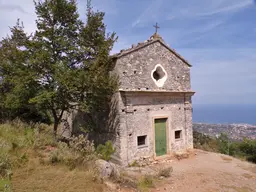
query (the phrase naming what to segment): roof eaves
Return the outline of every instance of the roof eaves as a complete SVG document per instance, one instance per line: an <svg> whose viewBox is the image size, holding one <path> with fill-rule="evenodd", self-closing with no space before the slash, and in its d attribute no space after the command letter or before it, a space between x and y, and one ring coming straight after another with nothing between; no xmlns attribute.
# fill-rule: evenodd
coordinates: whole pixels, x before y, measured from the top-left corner
<svg viewBox="0 0 256 192"><path fill-rule="evenodd" d="M140 49L156 42L159 42L175 55L184 62L190 67L192 67L192 65L179 54L173 49L171 48L167 45L161 40L160 39L157 39L153 40L147 40L147 41L142 43L138 43L138 45L134 47L124 50L122 50L118 53L115 54L111 56L113 59L117 59L130 53L136 51Z"/></svg>
<svg viewBox="0 0 256 192"><path fill-rule="evenodd" d="M120 51L120 52L113 55L111 56L114 58L119 58L126 55L130 53L138 50L157 41L158 40L149 40L147 41L142 43L138 43L137 46L135 46L131 48L125 49L124 51L124 49Z"/></svg>
<svg viewBox="0 0 256 192"><path fill-rule="evenodd" d="M160 42L161 44L165 46L165 47L179 58L184 62L190 67L192 67L192 65L185 59L173 49L171 48L163 42L161 40Z"/></svg>

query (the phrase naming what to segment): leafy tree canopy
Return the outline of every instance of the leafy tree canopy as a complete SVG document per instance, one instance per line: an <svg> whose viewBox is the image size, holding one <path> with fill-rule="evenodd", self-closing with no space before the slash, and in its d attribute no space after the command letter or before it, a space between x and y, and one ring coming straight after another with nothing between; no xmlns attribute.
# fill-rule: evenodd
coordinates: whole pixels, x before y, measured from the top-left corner
<svg viewBox="0 0 256 192"><path fill-rule="evenodd" d="M112 61L110 57L110 52L116 39L116 33L106 33L106 26L103 21L104 17L104 13L98 11L94 13L89 0L87 4L86 23L81 20L78 13L76 1L72 0L48 0L42 1L34 1L37 18L36 21L36 29L31 35L27 35L24 31L24 27L18 22L11 30L11 35L3 39L0 43L0 74L1 108L19 110L27 108L38 113L51 112L54 123L54 129L55 135L64 112L77 107L87 112L103 110L108 102L117 85L117 79L109 75L112 65Z"/></svg>

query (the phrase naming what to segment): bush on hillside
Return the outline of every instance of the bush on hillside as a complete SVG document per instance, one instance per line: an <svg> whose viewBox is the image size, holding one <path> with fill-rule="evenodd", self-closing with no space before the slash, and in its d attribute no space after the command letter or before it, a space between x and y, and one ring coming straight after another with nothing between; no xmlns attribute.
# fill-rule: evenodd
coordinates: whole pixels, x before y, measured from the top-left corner
<svg viewBox="0 0 256 192"><path fill-rule="evenodd" d="M207 135L194 131L193 134L193 138L194 146L195 148L205 150L205 151L218 152L218 148L216 139L213 138Z"/></svg>
<svg viewBox="0 0 256 192"><path fill-rule="evenodd" d="M78 166L83 166L96 159L97 157L96 153L95 152L94 144L93 142L88 140L84 135L80 135L77 137L71 137L70 141L67 145L67 143L59 142L57 145L56 149L51 152L50 155L50 162L54 164L59 163L61 163L67 165L70 169L74 169Z"/></svg>
<svg viewBox="0 0 256 192"><path fill-rule="evenodd" d="M111 141L107 141L105 144L105 145L100 144L99 146L98 144L97 150L96 150L98 154L99 154L101 158L107 161L109 161L111 159L111 155L115 152L115 149L114 149Z"/></svg>
<svg viewBox="0 0 256 192"><path fill-rule="evenodd" d="M92 141L90 141L82 134L76 137L75 136L71 137L70 142L69 140L69 145L71 149L80 153L84 156L89 155L95 152L94 142Z"/></svg>
<svg viewBox="0 0 256 192"><path fill-rule="evenodd" d="M218 152L224 154L230 155L235 157L244 158L248 161L255 163L256 163L256 140L253 140L245 139L242 141L233 141L229 139L227 135L222 133L218 138L208 136L201 133L197 132L194 131L193 135L194 139L194 147L200 149L208 151Z"/></svg>
<svg viewBox="0 0 256 192"><path fill-rule="evenodd" d="M255 163L256 163L256 140L251 140L245 139L241 142L235 142L231 143L230 149L231 147L231 154L229 155L241 157L245 157L247 161L249 161Z"/></svg>
<svg viewBox="0 0 256 192"><path fill-rule="evenodd" d="M42 130L50 130L48 125L40 124L31 124L25 123L19 120L16 120L11 122L7 122L3 124L0 124L0 177L9 179L12 173L12 167L21 167L25 165L29 160L29 155L31 151L39 149L43 149L47 145L52 144L54 141L51 133Z"/></svg>
<svg viewBox="0 0 256 192"><path fill-rule="evenodd" d="M12 169L11 162L8 155L4 153L0 153L0 179L2 178L6 178L10 179L12 175L12 171L11 171Z"/></svg>
<svg viewBox="0 0 256 192"><path fill-rule="evenodd" d="M220 153L229 155L230 153L230 142L228 136L225 134L221 133L220 136L215 140L217 140L218 150Z"/></svg>
<svg viewBox="0 0 256 192"><path fill-rule="evenodd" d="M35 139L33 145L34 149L45 149L47 145L48 146L56 147L57 145L57 143L55 139L53 139L53 134L52 127L48 125L44 124L36 124L34 130L34 135Z"/></svg>
<svg viewBox="0 0 256 192"><path fill-rule="evenodd" d="M150 175L146 175L142 176L138 181L137 186L138 187L140 191L148 191L148 189L154 187L154 177Z"/></svg>

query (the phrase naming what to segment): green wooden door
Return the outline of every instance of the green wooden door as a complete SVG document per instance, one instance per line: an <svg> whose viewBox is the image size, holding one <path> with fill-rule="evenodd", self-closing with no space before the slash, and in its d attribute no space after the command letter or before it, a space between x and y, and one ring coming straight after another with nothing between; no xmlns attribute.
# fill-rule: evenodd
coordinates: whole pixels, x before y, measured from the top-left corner
<svg viewBox="0 0 256 192"><path fill-rule="evenodd" d="M167 149L166 132L166 125L167 119L155 119L155 148L156 156L166 155L165 154L167 153Z"/></svg>

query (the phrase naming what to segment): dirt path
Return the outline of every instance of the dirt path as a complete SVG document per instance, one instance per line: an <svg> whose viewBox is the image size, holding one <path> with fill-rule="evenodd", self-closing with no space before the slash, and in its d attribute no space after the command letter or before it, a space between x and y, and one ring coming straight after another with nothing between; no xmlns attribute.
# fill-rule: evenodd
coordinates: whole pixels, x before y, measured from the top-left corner
<svg viewBox="0 0 256 192"><path fill-rule="evenodd" d="M178 161L174 161L170 163L173 167L173 173L171 177L162 181L162 182L156 184L156 188L155 188L150 191L155 192L171 191L184 192L217 192L221 191L226 192L256 192L256 165L230 157L225 155L196 150L196 155L190 158Z"/></svg>

